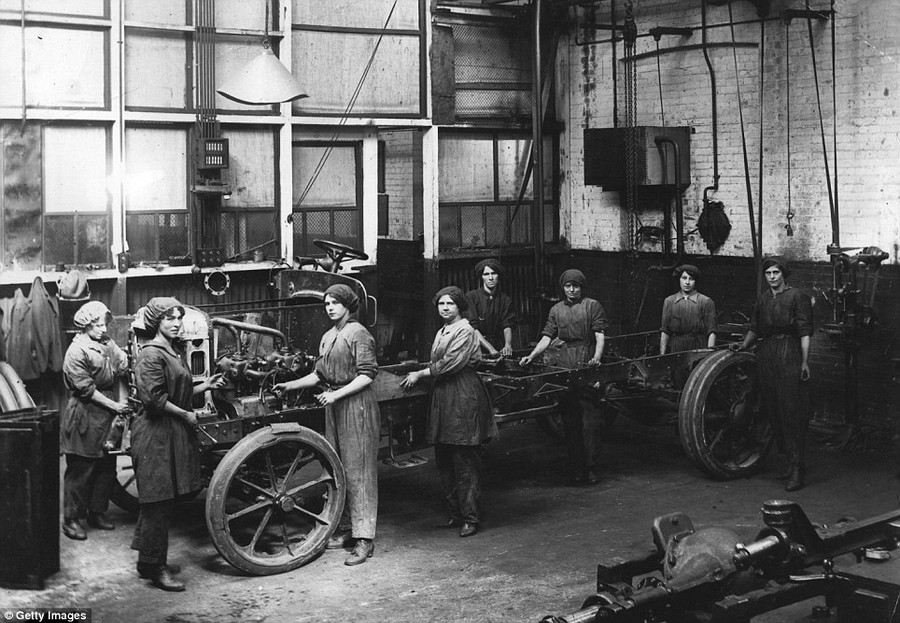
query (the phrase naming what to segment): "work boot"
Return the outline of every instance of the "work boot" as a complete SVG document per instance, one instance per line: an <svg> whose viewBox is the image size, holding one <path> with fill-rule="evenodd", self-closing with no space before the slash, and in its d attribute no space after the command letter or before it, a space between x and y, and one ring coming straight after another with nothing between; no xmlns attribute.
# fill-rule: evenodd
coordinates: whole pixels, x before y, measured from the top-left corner
<svg viewBox="0 0 900 623"><path fill-rule="evenodd" d="M804 465L801 463L791 463L790 472L784 487L786 491L795 491L804 487Z"/></svg>
<svg viewBox="0 0 900 623"><path fill-rule="evenodd" d="M138 562L137 567L139 578L145 579L149 579L156 573L158 566L156 565ZM179 574L182 570L181 566L177 564L168 564L164 566L171 576Z"/></svg>
<svg viewBox="0 0 900 623"><path fill-rule="evenodd" d="M358 538L349 557L345 560L344 564L348 566L355 566L363 563L374 554L374 543L372 539L368 539Z"/></svg>
<svg viewBox="0 0 900 623"><path fill-rule="evenodd" d="M459 537L466 537L471 536L477 533L478 529L478 525L475 523L464 522L462 526L459 533Z"/></svg>
<svg viewBox="0 0 900 623"><path fill-rule="evenodd" d="M165 591L172 592L180 592L185 591L185 585L181 582L173 578L168 568L164 565L160 565L149 576L152 585Z"/></svg>
<svg viewBox="0 0 900 623"><path fill-rule="evenodd" d="M325 549L343 549L348 547L352 541L351 535L347 532L341 532L334 535L329 539Z"/></svg>
<svg viewBox="0 0 900 623"><path fill-rule="evenodd" d="M78 519L67 519L63 522L62 531L68 538L75 540L80 540L82 541L87 539L87 535L83 527Z"/></svg>
<svg viewBox="0 0 900 623"><path fill-rule="evenodd" d="M104 513L90 513L86 522L92 527L101 530L113 530L116 528L107 518Z"/></svg>

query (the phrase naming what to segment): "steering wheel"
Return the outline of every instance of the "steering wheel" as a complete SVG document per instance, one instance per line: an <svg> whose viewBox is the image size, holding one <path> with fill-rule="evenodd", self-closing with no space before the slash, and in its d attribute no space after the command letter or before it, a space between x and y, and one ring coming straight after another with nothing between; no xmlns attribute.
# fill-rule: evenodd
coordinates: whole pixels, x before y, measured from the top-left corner
<svg viewBox="0 0 900 623"><path fill-rule="evenodd" d="M341 262L348 259L363 260L368 260L368 255L363 251L343 244L325 240L317 239L312 243L325 252L332 262L332 266L329 272L339 272Z"/></svg>

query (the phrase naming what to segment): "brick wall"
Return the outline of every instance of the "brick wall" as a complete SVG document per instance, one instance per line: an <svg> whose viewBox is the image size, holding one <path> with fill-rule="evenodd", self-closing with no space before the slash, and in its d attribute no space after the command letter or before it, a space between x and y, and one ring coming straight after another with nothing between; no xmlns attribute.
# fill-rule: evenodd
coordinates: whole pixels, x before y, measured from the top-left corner
<svg viewBox="0 0 900 623"><path fill-rule="evenodd" d="M416 194L416 170L421 179L421 141L414 131L380 132L379 139L384 141L385 151L385 191L389 195L388 230L389 238L399 240L411 240L421 232L414 231L414 207L416 199L421 203L421 190ZM419 189L422 182L418 182Z"/></svg>
<svg viewBox="0 0 900 623"><path fill-rule="evenodd" d="M838 174L835 185L832 137L835 105L832 96L830 22L814 20L813 33L828 157L840 207L841 243L846 246L877 245L889 251L896 264L900 246L900 182L896 162L900 147L900 122L897 118L900 84L900 40L892 29L900 17L900 4L894 0L840 0L836 1ZM824 249L832 239L828 195L806 19L795 19L787 26L776 18L765 23L764 86L760 99L759 47L736 49L754 209L763 209L763 251L810 261L828 260ZM619 193L583 185L583 128L615 127L610 43L577 46L572 29L559 54L557 111L566 124L561 149L563 176L561 224L563 232L574 248L612 251L628 246ZM637 125L663 125L674 126L691 126L695 131L691 138L692 183L684 194L686 231L693 231L702 206L703 188L713 184L712 127L709 71L700 49L659 55L660 76L655 56L637 60ZM734 227L718 256L748 256L752 253L732 47L717 47L708 49L716 77L720 186L710 197L723 202ZM700 3L649 0L635 4L635 17L641 36L654 26L700 26ZM710 6L707 15L709 44L730 43L728 5ZM619 126L625 125L624 69L621 43L617 61ZM637 208L643 224L662 225L662 208L642 201ZM736 41L760 43L760 27L756 23L735 26ZM736 22L756 19L756 9L750 2L731 2ZM660 49L702 42L699 29L691 37L663 36ZM760 100L763 108L763 193L759 195ZM700 237L691 233L686 241L687 251L700 254L707 251ZM651 36L639 37L636 53L655 51L656 43ZM608 8L584 15L586 20L609 23ZM788 237L785 229L789 190L795 235ZM795 4L773 0L771 18ZM608 31L580 33L608 40ZM827 9L830 3L817 1L812 7ZM790 143L790 180L788 176L788 139ZM648 244L645 250L658 250L658 244ZM661 75L662 105L658 94Z"/></svg>

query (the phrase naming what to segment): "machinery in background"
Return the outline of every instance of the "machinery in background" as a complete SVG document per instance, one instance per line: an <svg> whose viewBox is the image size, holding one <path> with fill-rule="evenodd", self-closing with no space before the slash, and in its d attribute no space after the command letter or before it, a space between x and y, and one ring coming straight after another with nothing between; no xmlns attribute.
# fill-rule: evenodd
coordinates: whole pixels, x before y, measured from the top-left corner
<svg viewBox="0 0 900 623"><path fill-rule="evenodd" d="M828 609L822 613L826 617L834 607L838 622L869 623L900 623L900 587L896 568L884 581L835 570L834 558L853 553L860 561L866 548L896 549L900 532L900 510L858 522L843 522L827 528L815 528L797 503L773 499L763 504L762 513L765 526L753 542L746 543L731 529L716 527L696 529L688 516L679 512L655 518L651 529L656 550L643 557L597 565L597 592L586 599L580 610L566 615L543 617L542 623L626 622L631 623L748 623L755 616L818 596L826 596Z"/></svg>

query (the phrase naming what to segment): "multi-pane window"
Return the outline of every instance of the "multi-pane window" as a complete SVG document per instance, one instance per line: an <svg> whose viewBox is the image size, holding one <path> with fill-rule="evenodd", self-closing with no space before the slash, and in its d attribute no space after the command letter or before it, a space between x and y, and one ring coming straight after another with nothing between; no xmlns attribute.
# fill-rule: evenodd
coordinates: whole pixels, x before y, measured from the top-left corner
<svg viewBox="0 0 900 623"><path fill-rule="evenodd" d="M360 166L361 142L331 144L311 142L296 142L293 147L294 170L293 183L293 209L294 253L305 256L322 255L322 251L313 245L314 239L326 239L356 248L361 247L362 176Z"/></svg>
<svg viewBox="0 0 900 623"><path fill-rule="evenodd" d="M126 237L132 257L136 261L164 261L173 256L184 256L190 252L190 222L188 210L187 175L188 133L187 128L138 126L126 128L125 137L125 209Z"/></svg>
<svg viewBox="0 0 900 623"><path fill-rule="evenodd" d="M225 128L224 135L229 141L230 160L229 168L224 175L230 181L233 190L230 198L222 203L219 232L221 245L224 249L226 257L242 257L249 258L250 250L259 250L271 258L278 253L279 226L276 202L276 153L275 146L276 132L267 128Z"/></svg>
<svg viewBox="0 0 900 623"><path fill-rule="evenodd" d="M108 164L108 128L104 126L76 126L13 122L0 125L3 148L0 154L0 214L0 247L3 267L16 270L45 268L58 264L91 264L106 265L109 261L110 229L110 206Z"/></svg>
<svg viewBox="0 0 900 623"><path fill-rule="evenodd" d="M532 180L530 175L523 193L522 184L527 172L531 140L526 134L500 133L463 133L442 135L439 142L439 242L441 250L526 245L533 243L531 222L533 199ZM545 139L544 156L544 241L554 241L557 236L554 163L552 139ZM521 192L523 201L517 203Z"/></svg>

